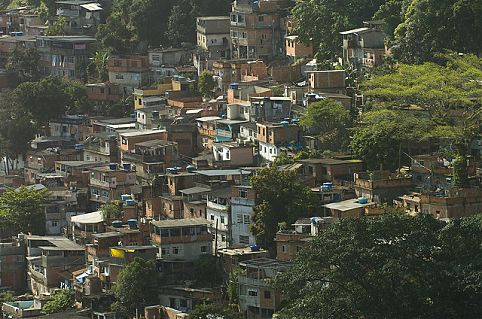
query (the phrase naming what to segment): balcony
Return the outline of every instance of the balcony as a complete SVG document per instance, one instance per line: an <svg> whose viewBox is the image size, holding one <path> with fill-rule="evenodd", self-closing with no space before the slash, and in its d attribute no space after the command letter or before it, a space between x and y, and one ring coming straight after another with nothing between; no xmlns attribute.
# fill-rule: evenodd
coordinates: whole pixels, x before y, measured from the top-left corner
<svg viewBox="0 0 482 319"><path fill-rule="evenodd" d="M215 203L211 201L208 201L207 204L207 208L210 208L219 211L229 211L230 205L224 205Z"/></svg>
<svg viewBox="0 0 482 319"><path fill-rule="evenodd" d="M95 186L106 188L116 188L116 183L114 183L111 181L103 181L93 178L91 178L90 183L90 185Z"/></svg>
<svg viewBox="0 0 482 319"><path fill-rule="evenodd" d="M240 197L232 197L231 200L231 204L233 205L250 206L254 206L255 204L255 200L253 199L244 198Z"/></svg>

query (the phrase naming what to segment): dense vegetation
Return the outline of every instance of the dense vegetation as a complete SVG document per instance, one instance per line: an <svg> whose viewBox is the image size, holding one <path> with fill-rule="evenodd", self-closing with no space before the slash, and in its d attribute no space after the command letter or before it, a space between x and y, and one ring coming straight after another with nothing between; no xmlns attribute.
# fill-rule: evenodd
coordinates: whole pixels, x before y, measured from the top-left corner
<svg viewBox="0 0 482 319"><path fill-rule="evenodd" d="M277 281L277 286L285 292L288 298L286 306L280 313L279 318L315 319L328 318L480 318L482 306L482 221L481 215L447 223L423 214L416 217L394 214L390 214L380 218L370 219L343 220L324 232L299 253L292 269L280 276Z"/></svg>

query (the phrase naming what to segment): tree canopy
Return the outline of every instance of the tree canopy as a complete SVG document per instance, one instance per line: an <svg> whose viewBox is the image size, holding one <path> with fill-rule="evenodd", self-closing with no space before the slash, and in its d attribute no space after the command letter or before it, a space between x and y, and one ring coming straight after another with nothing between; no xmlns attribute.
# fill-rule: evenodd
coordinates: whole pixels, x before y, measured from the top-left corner
<svg viewBox="0 0 482 319"><path fill-rule="evenodd" d="M189 314L189 318L194 319L241 319L243 316L239 313L235 311L228 308L224 308L222 305L214 304L203 304L196 306L194 310Z"/></svg>
<svg viewBox="0 0 482 319"><path fill-rule="evenodd" d="M322 144L324 149L334 150L338 150L347 142L347 129L350 123L350 112L340 103L331 99L325 99L321 101L309 104L305 112L301 118L301 125L308 129L309 133L316 135Z"/></svg>
<svg viewBox="0 0 482 319"><path fill-rule="evenodd" d="M213 74L209 71L208 70L204 70L199 77L198 82L198 91L205 96L210 96L215 86L215 82L213 78Z"/></svg>
<svg viewBox="0 0 482 319"><path fill-rule="evenodd" d="M48 194L47 189L37 190L24 186L17 189L7 189L0 198L0 219L3 221L0 224L0 231L1 237L5 238L16 235L21 232L26 233L31 233L35 235L43 235L45 232L45 217L43 205L47 202Z"/></svg>
<svg viewBox="0 0 482 319"><path fill-rule="evenodd" d="M257 195L257 200L254 208L253 221L251 228L252 232L263 247L272 248L275 235L278 229L278 224L282 222L291 223L295 222L299 217L306 216L312 212L315 205L315 199L309 188L302 184L295 171L285 170L278 170L276 166L259 170L256 175L252 177L251 183Z"/></svg>
<svg viewBox="0 0 482 319"><path fill-rule="evenodd" d="M367 104L374 108L390 108L404 109L411 107L420 108L422 112L418 113L420 119L427 117L435 124L432 134L435 138L446 140L456 148L456 152L465 153L469 143L479 132L480 123L482 116L482 59L470 54L461 56L450 54L439 56L441 65L428 62L421 65L411 65L401 64L395 67L394 72L385 75L375 76L370 80L364 83L364 93L368 99Z"/></svg>
<svg viewBox="0 0 482 319"><path fill-rule="evenodd" d="M119 273L116 284L114 288L114 293L116 300L112 307L117 312L127 315L135 315L136 309L141 312L146 306L158 304L159 300L158 295L158 290L159 274L154 260L149 260L149 261L136 257L133 261L127 264Z"/></svg>
<svg viewBox="0 0 482 319"><path fill-rule="evenodd" d="M482 51L482 22L480 18L482 15L482 3L478 0L412 0L406 11L404 19L398 27L395 32L396 47L395 54L401 61L411 63L421 63L427 61L433 61L437 53L442 53L446 50L451 50L457 52L480 54Z"/></svg>
<svg viewBox="0 0 482 319"><path fill-rule="evenodd" d="M39 70L39 65L40 55L35 47L27 47L17 46L9 53L6 68L15 72L17 75L20 82L30 81L34 81L38 79L40 75Z"/></svg>
<svg viewBox="0 0 482 319"><path fill-rule="evenodd" d="M299 253L291 269L277 278L277 285L287 296L286 306L281 312L278 318L316 319L334 318L478 318L482 307L482 215L446 222L437 220L428 215L419 215L415 217L398 214L389 214L379 218L367 218L343 220L324 232Z"/></svg>
<svg viewBox="0 0 482 319"><path fill-rule="evenodd" d="M342 38L339 32L354 28L360 27L364 21L369 21L385 0L375 0L371 1L357 0L351 0L342 2L327 0L302 0L297 2L291 12L292 16L297 22L295 32L303 43L313 42L313 46L320 64L327 65L326 61L335 61L336 57L341 56L341 44Z"/></svg>
<svg viewBox="0 0 482 319"><path fill-rule="evenodd" d="M364 113L360 122L353 130L353 137L350 145L354 154L365 162L369 170L379 169L381 164L386 169L393 170L397 168L403 151L410 153L410 145L416 142L427 141L432 135L432 130L434 126L431 120L423 117L419 117L407 111L391 110L382 109Z"/></svg>
<svg viewBox="0 0 482 319"><path fill-rule="evenodd" d="M73 297L73 292L69 289L62 289L61 291L56 293L52 296L51 300L46 303L42 308L42 313L49 314L61 312L66 310L74 306L75 301Z"/></svg>

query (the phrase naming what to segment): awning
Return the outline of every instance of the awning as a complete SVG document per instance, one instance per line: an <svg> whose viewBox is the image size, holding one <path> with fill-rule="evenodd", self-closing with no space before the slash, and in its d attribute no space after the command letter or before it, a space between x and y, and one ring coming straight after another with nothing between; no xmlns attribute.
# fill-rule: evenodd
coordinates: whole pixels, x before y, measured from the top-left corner
<svg viewBox="0 0 482 319"><path fill-rule="evenodd" d="M73 216L71 217L71 221L72 223L85 224L95 224L103 222L104 220L100 211L95 211L95 212L79 215Z"/></svg>
<svg viewBox="0 0 482 319"><path fill-rule="evenodd" d="M79 6L89 11L99 11L103 10L99 3L90 3L86 4L83 4Z"/></svg>

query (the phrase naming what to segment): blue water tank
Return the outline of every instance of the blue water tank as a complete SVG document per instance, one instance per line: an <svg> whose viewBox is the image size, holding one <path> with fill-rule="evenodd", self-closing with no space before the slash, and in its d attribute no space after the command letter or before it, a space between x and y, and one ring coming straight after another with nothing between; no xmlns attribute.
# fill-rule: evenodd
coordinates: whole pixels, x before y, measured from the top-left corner
<svg viewBox="0 0 482 319"><path fill-rule="evenodd" d="M129 163L123 163L123 166L124 170L129 171L131 170L131 164Z"/></svg>
<svg viewBox="0 0 482 319"><path fill-rule="evenodd" d="M110 170L117 170L117 163L109 163L109 165L108 165Z"/></svg>
<svg viewBox="0 0 482 319"><path fill-rule="evenodd" d="M368 203L368 199L364 197L359 197L357 200L358 203L361 204L366 204Z"/></svg>
<svg viewBox="0 0 482 319"><path fill-rule="evenodd" d="M325 191L331 191L333 186L334 185L330 182L324 182L322 185L322 190Z"/></svg>
<svg viewBox="0 0 482 319"><path fill-rule="evenodd" d="M231 83L230 86L231 89L235 90L239 89L239 83Z"/></svg>
<svg viewBox="0 0 482 319"><path fill-rule="evenodd" d="M132 199L131 196L132 195L127 194L123 194L122 196L121 194L121 199L122 201L126 201Z"/></svg>
<svg viewBox="0 0 482 319"><path fill-rule="evenodd" d="M157 119L159 118L159 111L153 111L152 114L152 118Z"/></svg>
<svg viewBox="0 0 482 319"><path fill-rule="evenodd" d="M125 201L127 206L135 206L136 202L136 201L132 199L128 199Z"/></svg>
<svg viewBox="0 0 482 319"><path fill-rule="evenodd" d="M136 220L138 219L129 219L127 222L129 227L132 228L137 228L138 221Z"/></svg>
<svg viewBox="0 0 482 319"><path fill-rule="evenodd" d="M194 172L196 169L196 167L192 165L187 165L186 167L186 171L190 173Z"/></svg>
<svg viewBox="0 0 482 319"><path fill-rule="evenodd" d="M252 252L256 252L260 250L261 248L259 245L255 244L253 245L251 245L250 248Z"/></svg>
<svg viewBox="0 0 482 319"><path fill-rule="evenodd" d="M114 220L116 221L112 221L112 226L115 228L121 228L123 224L123 222L118 220Z"/></svg>

